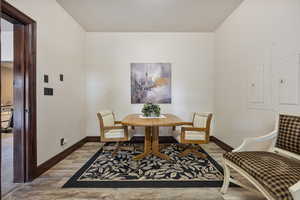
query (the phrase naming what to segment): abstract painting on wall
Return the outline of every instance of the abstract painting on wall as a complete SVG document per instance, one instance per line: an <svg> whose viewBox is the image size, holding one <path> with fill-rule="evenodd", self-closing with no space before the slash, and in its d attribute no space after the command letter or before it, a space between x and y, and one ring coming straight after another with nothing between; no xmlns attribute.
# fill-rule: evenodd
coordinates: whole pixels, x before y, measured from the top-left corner
<svg viewBox="0 0 300 200"><path fill-rule="evenodd" d="M131 63L131 103L134 104L154 103L159 104L171 104L171 63Z"/></svg>

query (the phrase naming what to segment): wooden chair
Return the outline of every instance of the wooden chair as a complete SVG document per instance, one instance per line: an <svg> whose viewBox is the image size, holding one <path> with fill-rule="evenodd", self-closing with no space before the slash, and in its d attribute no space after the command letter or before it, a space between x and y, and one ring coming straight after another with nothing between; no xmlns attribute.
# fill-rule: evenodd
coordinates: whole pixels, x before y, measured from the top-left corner
<svg viewBox="0 0 300 200"><path fill-rule="evenodd" d="M199 147L198 144L205 144L209 143L210 130L210 126L212 118L212 114L210 113L194 113L193 120L192 122L185 122L181 125L183 125L180 130L176 130L176 128L173 128L173 137L181 144L185 144L189 146L178 156L182 157L187 155L191 153L201 158L205 158L208 157L204 154L198 151Z"/></svg>
<svg viewBox="0 0 300 200"><path fill-rule="evenodd" d="M300 200L300 116L280 114L276 122L275 130L268 134L263 136L250 138L245 139L239 147L232 151L223 155L224 171L224 182L221 191L223 194L227 193L230 181L231 182L253 191L254 189L244 184L230 176L230 169L233 169L248 180L265 196L267 200Z"/></svg>
<svg viewBox="0 0 300 200"><path fill-rule="evenodd" d="M134 131L133 129L130 129L126 126L122 126L121 121L117 121L116 122L114 113L111 111L101 111L103 112L98 112L97 115L99 120L100 128L100 141L103 142L116 142L116 146L111 150L114 150L111 156L115 156L118 151L121 150L131 150L131 148L123 146L120 146L120 143L128 141L130 141L133 135Z"/></svg>

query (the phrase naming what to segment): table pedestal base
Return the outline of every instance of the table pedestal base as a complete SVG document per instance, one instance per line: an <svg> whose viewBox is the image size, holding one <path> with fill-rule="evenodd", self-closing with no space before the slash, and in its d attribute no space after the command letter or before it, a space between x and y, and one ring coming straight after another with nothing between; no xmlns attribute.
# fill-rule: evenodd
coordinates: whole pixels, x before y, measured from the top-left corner
<svg viewBox="0 0 300 200"><path fill-rule="evenodd" d="M146 127L145 130L144 150L144 153L138 155L133 158L135 160L139 160L144 158L151 154L158 157L162 159L169 160L171 159L168 155L160 153L159 148L159 127L155 126L156 127Z"/></svg>

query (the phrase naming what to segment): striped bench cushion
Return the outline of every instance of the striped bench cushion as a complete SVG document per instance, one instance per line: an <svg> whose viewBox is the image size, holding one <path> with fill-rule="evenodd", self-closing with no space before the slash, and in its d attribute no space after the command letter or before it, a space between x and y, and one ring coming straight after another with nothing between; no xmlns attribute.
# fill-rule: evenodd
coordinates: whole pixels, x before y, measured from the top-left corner
<svg viewBox="0 0 300 200"><path fill-rule="evenodd" d="M288 188L297 183L300 179L300 161L291 158L287 158L282 156L275 153L267 152L232 152L224 154L224 158L230 161L240 167L255 179L267 190L272 194L276 200L294 200L291 194L288 190Z"/></svg>

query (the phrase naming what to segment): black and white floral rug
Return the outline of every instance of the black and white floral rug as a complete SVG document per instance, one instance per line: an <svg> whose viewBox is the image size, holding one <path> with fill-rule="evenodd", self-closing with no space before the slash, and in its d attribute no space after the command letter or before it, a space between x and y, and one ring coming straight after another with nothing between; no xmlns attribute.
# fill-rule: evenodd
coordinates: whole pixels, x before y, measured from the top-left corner
<svg viewBox="0 0 300 200"><path fill-rule="evenodd" d="M176 144L171 144L161 150L161 152L171 157L172 161L164 160L154 156L150 156L138 161L134 161L133 157L143 152L139 150L131 151L119 151L115 157L112 157L111 152L101 149L74 175L73 175L63 187L66 188L132 188L164 187L166 188L183 187L221 187L223 180L223 169L218 163L201 148L199 148L199 151L208 155L206 159L201 159L193 155L191 155L184 157L178 157L178 154L184 150ZM136 146L141 144L133 144Z"/></svg>

